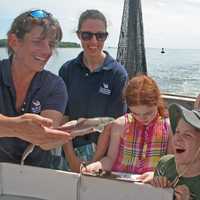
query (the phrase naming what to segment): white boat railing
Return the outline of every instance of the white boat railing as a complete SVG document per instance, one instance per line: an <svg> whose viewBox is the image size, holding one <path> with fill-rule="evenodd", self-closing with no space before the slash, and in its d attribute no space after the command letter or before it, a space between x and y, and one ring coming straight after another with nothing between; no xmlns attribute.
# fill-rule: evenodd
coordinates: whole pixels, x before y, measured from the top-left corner
<svg viewBox="0 0 200 200"><path fill-rule="evenodd" d="M23 166L7 163L0 163L0 200L91 200L95 199L96 200L111 200L109 199L118 200L133 200L137 199L146 200L173 200L173 190L169 189L161 189L155 188L147 184L138 183L129 181L121 180L115 180L106 178L102 178L82 175L75 173L54 170L35 167L27 166Z"/></svg>

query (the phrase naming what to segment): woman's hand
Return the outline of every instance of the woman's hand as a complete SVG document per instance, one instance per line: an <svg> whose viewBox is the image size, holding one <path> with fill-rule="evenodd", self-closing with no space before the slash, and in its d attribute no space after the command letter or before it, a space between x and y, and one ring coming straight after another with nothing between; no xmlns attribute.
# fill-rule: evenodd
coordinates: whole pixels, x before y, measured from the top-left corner
<svg viewBox="0 0 200 200"><path fill-rule="evenodd" d="M67 142L72 139L72 136L67 132L51 128L52 122L52 120L35 114L24 114L24 115L12 118L15 123L15 130L14 128L15 134L13 136L29 142L33 144L41 147L42 149L47 150L57 147Z"/></svg>

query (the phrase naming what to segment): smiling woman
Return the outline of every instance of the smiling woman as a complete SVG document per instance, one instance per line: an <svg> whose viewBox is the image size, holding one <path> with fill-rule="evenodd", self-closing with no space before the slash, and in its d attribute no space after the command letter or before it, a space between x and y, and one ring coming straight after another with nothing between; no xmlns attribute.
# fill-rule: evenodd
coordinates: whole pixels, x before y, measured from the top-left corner
<svg viewBox="0 0 200 200"><path fill-rule="evenodd" d="M83 50L77 57L65 63L60 69L59 74L65 82L69 93L69 102L65 113L69 118L71 120L77 119L83 117L87 118L92 117L117 117L126 112L126 105L122 98L122 91L127 79L127 74L123 66L122 66L114 59L111 56L108 52L104 50L104 44L106 41L108 35L107 28L107 22L105 16L99 10L91 9L83 12L80 16L76 34L81 43ZM78 137L73 140L73 146L70 143L66 144L64 148L66 156L69 162L71 169L79 172L81 159L86 160L92 160L94 153L96 144L98 139L106 136L98 136L98 134L91 134L87 136ZM97 145L97 150L100 146L102 150L100 155L104 154L108 145L108 139L106 143ZM73 147L77 149L77 157L74 152Z"/></svg>
<svg viewBox="0 0 200 200"><path fill-rule="evenodd" d="M40 35L41 39L45 39L46 37L51 36L51 43L52 47L55 47L55 43L61 40L62 36L62 31L60 26L57 20L49 13L43 10L32 10L34 11L29 11L22 14L16 18L12 24L10 29L8 32L8 52L11 56L14 52L10 44L9 37L13 34L19 39L23 39L26 33L30 33L34 27L38 26L43 29L42 30Z"/></svg>
<svg viewBox="0 0 200 200"><path fill-rule="evenodd" d="M44 10L39 9L25 12L15 18L8 33L8 47L9 59L0 60L0 113L4 115L15 117L27 113L39 114L44 117L52 118L52 127L60 126L67 101L67 93L63 80L50 72L44 70L45 65L51 56L57 42L61 40L62 36L62 32L59 23L51 14ZM29 142L38 145L25 162L26 164L44 167L60 168L61 159L59 155L53 155L54 152L41 150L44 149L48 150L58 146L64 143L70 138L68 133L45 127L45 125L37 127L39 124L36 120L32 122L35 129L33 127L29 130L15 131L19 129L14 127L10 130L11 134L6 137L0 137L0 162L9 162L20 163L21 157ZM50 139L47 135L52 134L54 137Z"/></svg>

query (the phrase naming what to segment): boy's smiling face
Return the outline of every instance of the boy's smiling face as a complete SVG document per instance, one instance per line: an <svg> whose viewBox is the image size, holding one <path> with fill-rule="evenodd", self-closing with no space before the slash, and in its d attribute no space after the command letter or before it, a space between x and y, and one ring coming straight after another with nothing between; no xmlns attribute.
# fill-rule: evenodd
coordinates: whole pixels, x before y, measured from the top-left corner
<svg viewBox="0 0 200 200"><path fill-rule="evenodd" d="M186 165L192 162L199 162L200 165L200 154L199 152L198 159L194 159L194 158L199 150L200 146L200 134L198 130L197 130L187 123L182 119L180 119L177 126L175 135L173 137L173 143L175 155L176 163L182 165Z"/></svg>

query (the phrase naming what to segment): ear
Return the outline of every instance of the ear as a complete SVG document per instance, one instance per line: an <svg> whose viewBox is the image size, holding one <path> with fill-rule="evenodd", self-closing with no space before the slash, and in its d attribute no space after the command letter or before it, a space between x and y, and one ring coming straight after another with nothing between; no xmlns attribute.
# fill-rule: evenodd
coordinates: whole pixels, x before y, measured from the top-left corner
<svg viewBox="0 0 200 200"><path fill-rule="evenodd" d="M13 49L14 53L19 45L19 40L15 34L14 33L10 33L8 36L8 43L9 47L10 47Z"/></svg>

